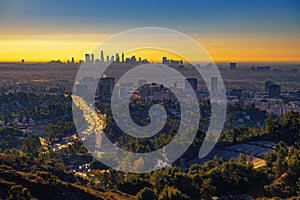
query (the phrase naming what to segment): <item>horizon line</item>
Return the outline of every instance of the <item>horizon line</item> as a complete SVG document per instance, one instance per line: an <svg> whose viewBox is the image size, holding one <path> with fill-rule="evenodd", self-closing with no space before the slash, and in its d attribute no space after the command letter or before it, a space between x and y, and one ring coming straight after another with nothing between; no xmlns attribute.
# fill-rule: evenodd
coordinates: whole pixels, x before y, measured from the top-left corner
<svg viewBox="0 0 300 200"><path fill-rule="evenodd" d="M236 60L237 61L231 60L214 60L215 63L236 63L249 64L253 63L254 64L260 63L279 64L299 64L300 66L300 60L290 61L280 61L262 60L244 60L240 61ZM29 61L24 60L24 62L20 61L23 59L17 61L15 60L0 60L1 65L2 64L7 63L18 63L22 64L39 63L43 63L43 64L47 63L51 63L51 62L55 63L55 62L63 64L76 64L85 63L85 61L81 62L79 60L75 62L69 62L67 61L69 60L53 59L47 61L43 60ZM161 61L155 60L148 60L150 64L151 63L161 63ZM202 61L192 61L191 62L199 63ZM118 63L123 64L127 64L124 62L125 63L120 62Z"/></svg>

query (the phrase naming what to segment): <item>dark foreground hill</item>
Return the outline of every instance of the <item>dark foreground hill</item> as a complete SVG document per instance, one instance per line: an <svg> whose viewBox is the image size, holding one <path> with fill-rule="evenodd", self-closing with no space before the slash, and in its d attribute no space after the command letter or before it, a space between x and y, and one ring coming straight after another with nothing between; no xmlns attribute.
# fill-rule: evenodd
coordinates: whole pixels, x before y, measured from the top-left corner
<svg viewBox="0 0 300 200"><path fill-rule="evenodd" d="M86 187L84 180L65 170L61 167L57 166L55 162L34 158L34 159L16 152L16 154L0 154L0 199L132 199L132 197L126 194L119 192L101 192Z"/></svg>

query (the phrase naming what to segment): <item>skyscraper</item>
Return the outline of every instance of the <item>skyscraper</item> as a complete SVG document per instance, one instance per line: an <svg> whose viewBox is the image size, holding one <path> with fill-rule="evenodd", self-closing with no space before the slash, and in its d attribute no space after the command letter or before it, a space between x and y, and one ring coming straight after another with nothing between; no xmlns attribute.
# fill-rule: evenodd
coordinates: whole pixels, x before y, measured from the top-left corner
<svg viewBox="0 0 300 200"><path fill-rule="evenodd" d="M167 64L168 62L167 57L162 57L162 64Z"/></svg>
<svg viewBox="0 0 300 200"><path fill-rule="evenodd" d="M271 85L276 84L274 82L270 81L266 81L265 84L265 92L269 93L269 89Z"/></svg>
<svg viewBox="0 0 300 200"><path fill-rule="evenodd" d="M103 64L104 62L104 54L102 50L101 49L100 60Z"/></svg>
<svg viewBox="0 0 300 200"><path fill-rule="evenodd" d="M90 54L85 54L85 62L88 63L90 62Z"/></svg>
<svg viewBox="0 0 300 200"><path fill-rule="evenodd" d="M107 77L103 78L100 78L97 90L98 94L100 98L109 98L112 94L115 84L115 79L112 77Z"/></svg>
<svg viewBox="0 0 300 200"><path fill-rule="evenodd" d="M236 63L230 63L229 66L230 66L230 70L235 70L236 68Z"/></svg>
<svg viewBox="0 0 300 200"><path fill-rule="evenodd" d="M115 60L118 64L120 62L119 58L119 54L117 52L116 54L116 59Z"/></svg>
<svg viewBox="0 0 300 200"><path fill-rule="evenodd" d="M218 91L218 78L216 77L211 77L211 92L215 92Z"/></svg>
<svg viewBox="0 0 300 200"><path fill-rule="evenodd" d="M94 54L91 54L91 62L94 63Z"/></svg>
<svg viewBox="0 0 300 200"><path fill-rule="evenodd" d="M197 91L197 87L198 81L196 78L187 78L186 80L185 87L186 91L188 88L188 83L189 83L194 91Z"/></svg>
<svg viewBox="0 0 300 200"><path fill-rule="evenodd" d="M269 96L274 98L275 97L280 97L281 89L280 85L274 84L273 84L269 86Z"/></svg>
<svg viewBox="0 0 300 200"><path fill-rule="evenodd" d="M131 63L136 63L136 58L137 57L133 56L131 58Z"/></svg>
<svg viewBox="0 0 300 200"><path fill-rule="evenodd" d="M122 63L124 63L124 53L122 51Z"/></svg>

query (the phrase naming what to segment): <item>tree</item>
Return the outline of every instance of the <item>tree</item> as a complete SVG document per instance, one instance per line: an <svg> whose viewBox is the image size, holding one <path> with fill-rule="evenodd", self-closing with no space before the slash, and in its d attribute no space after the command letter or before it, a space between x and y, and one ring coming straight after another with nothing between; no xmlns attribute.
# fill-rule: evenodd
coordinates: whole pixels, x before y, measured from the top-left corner
<svg viewBox="0 0 300 200"><path fill-rule="evenodd" d="M246 164L247 160L247 158L245 154L243 153L241 153L239 157L239 162L243 163L241 164Z"/></svg>
<svg viewBox="0 0 300 200"><path fill-rule="evenodd" d="M135 174L127 174L125 178L117 184L117 188L121 191L130 194L135 195L141 190L146 187L151 187L151 186L148 181L144 179L139 177L139 175Z"/></svg>
<svg viewBox="0 0 300 200"><path fill-rule="evenodd" d="M191 199L186 195L181 193L181 191L173 187L170 187L168 186L164 188L164 189L160 194L158 198L158 200L184 200Z"/></svg>
<svg viewBox="0 0 300 200"><path fill-rule="evenodd" d="M198 190L197 185L193 179L193 177L189 174L181 172L182 173L176 173L174 178L173 185L175 188L180 189L181 192L187 195L193 199L197 199L198 196L199 198L200 193L199 188Z"/></svg>
<svg viewBox="0 0 300 200"><path fill-rule="evenodd" d="M24 138L22 140L22 150L23 152L28 154L29 155L34 156L38 156L38 151L40 147L41 149L41 144L39 138L33 135L28 136L30 137Z"/></svg>
<svg viewBox="0 0 300 200"><path fill-rule="evenodd" d="M300 139L300 117L299 113L292 111L285 114L283 119L280 123L282 130L281 130L283 138L288 143L293 143L298 140Z"/></svg>
<svg viewBox="0 0 300 200"><path fill-rule="evenodd" d="M172 167L165 169L157 170L151 173L150 178L150 182L152 186L155 193L156 194L158 195L166 186L173 186L175 174L182 172L182 170L178 167Z"/></svg>
<svg viewBox="0 0 300 200"><path fill-rule="evenodd" d="M157 198L154 192L151 188L146 187L144 188L138 192L136 196L138 200L155 200Z"/></svg>
<svg viewBox="0 0 300 200"><path fill-rule="evenodd" d="M10 194L11 194L9 198L10 199L21 199L25 200L30 199L30 193L28 189L26 188L24 188L20 185L15 185L10 188Z"/></svg>
<svg viewBox="0 0 300 200"><path fill-rule="evenodd" d="M282 175L287 169L286 154L286 149L284 148L280 148L278 152L277 153L277 158L275 162L274 168L275 168L276 177L278 177Z"/></svg>
<svg viewBox="0 0 300 200"><path fill-rule="evenodd" d="M45 132L47 135L48 140L51 142L56 139L60 139L60 140L67 135L73 133L75 130L75 126L73 121L66 121L60 120L55 123L49 123L45 128Z"/></svg>
<svg viewBox="0 0 300 200"><path fill-rule="evenodd" d="M269 152L264 155L264 160L265 160L268 167L271 167L274 161L275 163L276 159L276 153L274 152Z"/></svg>
<svg viewBox="0 0 300 200"><path fill-rule="evenodd" d="M270 197L274 196L278 196L283 198L295 196L300 191L299 184L297 187L297 181L299 181L299 176L300 174L299 169L300 165L299 154L299 149L292 146L290 147L285 146L283 141L276 145L276 152L271 155L266 157L271 157L268 166L272 170L269 170L271 175L270 177L271 184L264 186L264 190L266 195Z"/></svg>
<svg viewBox="0 0 300 200"><path fill-rule="evenodd" d="M281 140L282 139L284 134L281 131L281 127L279 122L274 120L272 117L270 117L265 120L265 132L266 134L270 134L275 138L279 140Z"/></svg>
<svg viewBox="0 0 300 200"><path fill-rule="evenodd" d="M253 160L254 162L254 157L253 153L251 153L249 159L249 164L252 164Z"/></svg>
<svg viewBox="0 0 300 200"><path fill-rule="evenodd" d="M239 194L243 193L249 190L249 189L255 181L256 180L255 171L252 165L239 163L240 162L231 161L227 162L224 162L221 167L221 173L222 178L221 182L216 185L219 191L224 193ZM215 180L214 183L216 182Z"/></svg>
<svg viewBox="0 0 300 200"><path fill-rule="evenodd" d="M209 178L204 180L203 181L200 189L202 198L205 199L210 199L214 194L215 196L216 191L216 187L211 183L213 183L212 179Z"/></svg>

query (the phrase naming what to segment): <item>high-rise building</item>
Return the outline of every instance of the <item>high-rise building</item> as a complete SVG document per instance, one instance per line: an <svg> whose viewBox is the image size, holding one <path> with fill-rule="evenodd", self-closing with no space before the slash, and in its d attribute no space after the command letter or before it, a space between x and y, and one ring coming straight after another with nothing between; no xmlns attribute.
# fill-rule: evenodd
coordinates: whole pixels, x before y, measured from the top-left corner
<svg viewBox="0 0 300 200"><path fill-rule="evenodd" d="M211 77L211 92L215 92L218 91L218 78L216 77Z"/></svg>
<svg viewBox="0 0 300 200"><path fill-rule="evenodd" d="M72 63L76 62L74 61L74 57L71 58L71 63Z"/></svg>
<svg viewBox="0 0 300 200"><path fill-rule="evenodd" d="M100 60L103 64L104 62L104 53L101 49L100 58Z"/></svg>
<svg viewBox="0 0 300 200"><path fill-rule="evenodd" d="M162 57L162 64L167 64L168 62L167 57Z"/></svg>
<svg viewBox="0 0 300 200"><path fill-rule="evenodd" d="M236 63L230 63L229 66L230 66L230 70L235 70L236 68Z"/></svg>
<svg viewBox="0 0 300 200"><path fill-rule="evenodd" d="M131 59L130 58L126 58L125 63L131 63Z"/></svg>
<svg viewBox="0 0 300 200"><path fill-rule="evenodd" d="M107 55L106 63L107 62L111 61L109 59L109 55Z"/></svg>
<svg viewBox="0 0 300 200"><path fill-rule="evenodd" d="M196 91L197 91L197 87L198 81L196 78L187 78L186 81L185 86L185 90L189 89L188 88L188 83L189 83L193 90Z"/></svg>
<svg viewBox="0 0 300 200"><path fill-rule="evenodd" d="M281 89L280 85L274 84L273 84L269 86L269 96L272 97L280 97Z"/></svg>
<svg viewBox="0 0 300 200"><path fill-rule="evenodd" d="M109 98L112 94L115 84L115 79L112 77L107 77L103 78L100 78L97 90L98 94L100 98Z"/></svg>
<svg viewBox="0 0 300 200"><path fill-rule="evenodd" d="M266 81L265 84L265 92L269 93L269 89L271 85L276 84L274 82L270 81Z"/></svg>
<svg viewBox="0 0 300 200"><path fill-rule="evenodd" d="M280 85L273 83L275 82L270 81L266 81L265 84L265 92L267 92L268 93L270 97L279 97L281 92L281 88Z"/></svg>
<svg viewBox="0 0 300 200"><path fill-rule="evenodd" d="M94 63L94 54L91 54L91 62Z"/></svg>
<svg viewBox="0 0 300 200"><path fill-rule="evenodd" d="M85 62L88 63L90 62L90 54L85 54Z"/></svg>
<svg viewBox="0 0 300 200"><path fill-rule="evenodd" d="M117 52L116 54L116 60L115 60L118 64L120 62L119 58L119 54Z"/></svg>
<svg viewBox="0 0 300 200"><path fill-rule="evenodd" d="M137 57L133 56L131 58L131 63L136 63L136 58Z"/></svg>
<svg viewBox="0 0 300 200"><path fill-rule="evenodd" d="M124 59L124 53L122 51L122 62L123 64L125 60Z"/></svg>

